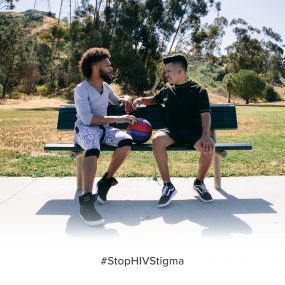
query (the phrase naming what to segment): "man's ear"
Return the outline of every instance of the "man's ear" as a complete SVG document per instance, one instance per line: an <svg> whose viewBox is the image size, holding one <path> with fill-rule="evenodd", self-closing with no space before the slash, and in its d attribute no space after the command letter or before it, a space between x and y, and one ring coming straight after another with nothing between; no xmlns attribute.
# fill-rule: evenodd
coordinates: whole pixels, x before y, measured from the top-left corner
<svg viewBox="0 0 285 285"><path fill-rule="evenodd" d="M99 65L95 64L91 66L96 70L100 69L99 68Z"/></svg>

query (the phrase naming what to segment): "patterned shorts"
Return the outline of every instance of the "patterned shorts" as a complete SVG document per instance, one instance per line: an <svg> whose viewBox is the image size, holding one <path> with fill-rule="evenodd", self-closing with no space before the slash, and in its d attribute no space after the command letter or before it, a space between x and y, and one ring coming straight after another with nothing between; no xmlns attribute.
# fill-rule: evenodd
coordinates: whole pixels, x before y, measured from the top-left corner
<svg viewBox="0 0 285 285"><path fill-rule="evenodd" d="M82 124L76 124L74 131L74 142L81 146L85 151L93 149L98 149L100 152L100 145L105 144L111 146L117 147L121 140L132 140L131 136L124 132L119 129L109 126L86 126Z"/></svg>

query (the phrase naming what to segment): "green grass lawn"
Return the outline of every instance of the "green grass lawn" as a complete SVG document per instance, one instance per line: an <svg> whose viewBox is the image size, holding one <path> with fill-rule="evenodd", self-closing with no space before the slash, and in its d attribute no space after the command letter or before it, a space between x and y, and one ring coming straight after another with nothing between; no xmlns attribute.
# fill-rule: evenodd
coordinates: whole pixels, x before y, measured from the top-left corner
<svg viewBox="0 0 285 285"><path fill-rule="evenodd" d="M57 113L56 109L22 110L11 109L7 110L0 110L0 176L75 176L75 161L69 157L67 153L52 152L46 153L42 150L46 143L70 143L73 139L73 132L56 132ZM238 115L239 129L232 131L221 131L217 132L219 142L245 142L253 145L253 151L231 151L226 159L222 159L222 176L278 175L285 175L285 107L269 107L242 106L237 107ZM116 176L126 177L143 176L157 178L158 172L151 152L132 152ZM195 176L197 171L198 153L192 152L169 152L169 161L171 176L183 177ZM112 152L105 152L100 154L97 176L101 175L106 171ZM213 176L212 167L208 175Z"/></svg>

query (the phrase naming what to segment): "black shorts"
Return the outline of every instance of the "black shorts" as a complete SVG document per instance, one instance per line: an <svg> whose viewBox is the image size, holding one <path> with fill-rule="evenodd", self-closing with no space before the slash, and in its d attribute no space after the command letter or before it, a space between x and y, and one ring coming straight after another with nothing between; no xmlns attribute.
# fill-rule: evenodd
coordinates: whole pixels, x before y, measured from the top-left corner
<svg viewBox="0 0 285 285"><path fill-rule="evenodd" d="M197 129L185 128L181 129L163 128L165 129L160 129L160 131L167 133L171 139L172 138L175 142L175 144L180 145L186 145L190 147L188 148L194 148L195 143L201 138L202 134L202 127L201 129Z"/></svg>

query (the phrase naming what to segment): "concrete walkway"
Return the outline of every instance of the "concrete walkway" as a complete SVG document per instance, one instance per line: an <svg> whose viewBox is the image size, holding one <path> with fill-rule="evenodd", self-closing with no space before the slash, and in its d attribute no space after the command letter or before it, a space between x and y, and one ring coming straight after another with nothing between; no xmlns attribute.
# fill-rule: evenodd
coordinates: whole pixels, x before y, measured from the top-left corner
<svg viewBox="0 0 285 285"><path fill-rule="evenodd" d="M160 195L161 183L145 178L119 178L119 184L111 190L108 203L97 207L105 219L105 226L87 227L78 216L78 194L75 187L75 178L36 178L24 177L18 178L0 177L0 284L42 284L131 284L142 285L159 283L164 284L203 284L235 285L246 284L284 284L285 249L284 245L285 231L285 177L235 177L222 179L223 190L217 191L213 189L213 179L207 179L206 183L215 201L211 203L200 202L191 188L194 179L176 178L172 179L178 191L172 204L162 209L157 208L157 201ZM164 266L161 262L155 265L135 264L130 266L103 264L102 259L106 258L117 258L121 260L140 257L147 258L153 257L160 261L172 258L183 260L183 265Z"/></svg>
<svg viewBox="0 0 285 285"><path fill-rule="evenodd" d="M69 236L74 237L78 236L107 237L122 238L136 236L159 238L164 236L173 237L213 237L258 236L285 236L285 177L244 177L222 178L223 190L214 190L213 179L207 179L206 183L215 201L211 203L200 202L191 188L194 179L174 178L173 182L178 191L173 203L167 207L162 209L157 208L157 201L161 192L161 183L145 178L118 178L119 184L112 188L108 197L109 201L104 205L97 205L97 209L105 219L105 225L93 228L84 225L78 215L78 194L75 189L75 178L40 178L22 177L18 178L0 177L0 236L53 236L60 237Z"/></svg>

